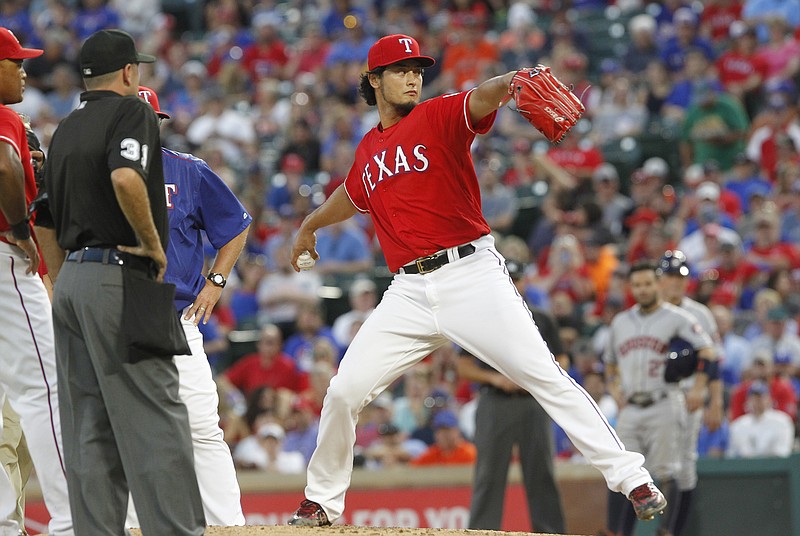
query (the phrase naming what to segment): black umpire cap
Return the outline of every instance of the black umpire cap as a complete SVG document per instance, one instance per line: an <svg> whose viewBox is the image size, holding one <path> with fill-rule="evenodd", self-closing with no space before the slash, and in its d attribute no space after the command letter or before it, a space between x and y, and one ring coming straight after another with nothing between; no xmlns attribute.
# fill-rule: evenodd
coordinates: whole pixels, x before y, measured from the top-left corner
<svg viewBox="0 0 800 536"><path fill-rule="evenodd" d="M81 73L84 78L89 78L113 72L123 68L126 64L152 63L157 59L153 56L137 52L133 38L124 31L114 29L112 30L101 30L95 33L86 40L82 46L80 53L80 63Z"/></svg>
<svg viewBox="0 0 800 536"><path fill-rule="evenodd" d="M659 262L657 269L657 273L659 276L667 274L677 275L685 277L689 275L690 271L685 254L679 250L667 250Z"/></svg>

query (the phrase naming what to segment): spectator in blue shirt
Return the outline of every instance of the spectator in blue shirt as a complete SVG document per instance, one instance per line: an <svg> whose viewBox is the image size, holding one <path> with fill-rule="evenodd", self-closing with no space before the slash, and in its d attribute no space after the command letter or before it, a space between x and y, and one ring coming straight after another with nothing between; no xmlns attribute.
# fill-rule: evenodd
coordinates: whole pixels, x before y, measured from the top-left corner
<svg viewBox="0 0 800 536"><path fill-rule="evenodd" d="M705 424L702 424L698 438L697 453L700 458L722 458L728 447L729 435L729 428L727 420L723 420L719 428L711 432Z"/></svg>
<svg viewBox="0 0 800 536"><path fill-rule="evenodd" d="M752 160L749 159L745 153L740 153L735 157L733 166L727 175L724 188L734 193L740 201L742 213L747 214L750 210L750 200L753 195L760 195L765 198L770 194L772 187L770 183L760 175L759 169Z"/></svg>
<svg viewBox="0 0 800 536"><path fill-rule="evenodd" d="M306 464L307 464L316 447L319 423L319 417L312 402L300 396L292 404L291 411L286 421L286 435L284 443L284 449L288 451L297 451L303 454Z"/></svg>
<svg viewBox="0 0 800 536"><path fill-rule="evenodd" d="M785 21L793 29L800 27L800 1L796 0L747 0L743 2L742 17L748 23L756 25L757 33L760 42L767 42L769 33L766 22L771 18L776 17Z"/></svg>
<svg viewBox="0 0 800 536"><path fill-rule="evenodd" d="M99 30L116 28L120 27L120 18L117 12L107 5L107 0L82 0L81 7L77 12L73 21L72 28L79 40L84 40Z"/></svg>
<svg viewBox="0 0 800 536"><path fill-rule="evenodd" d="M661 51L661 57L671 72L678 73L683 70L685 57L689 49L694 48L701 50L709 61L713 62L715 55L713 45L710 41L698 35L698 16L689 8L684 7L677 10L674 15L675 35L667 40Z"/></svg>
<svg viewBox="0 0 800 536"><path fill-rule="evenodd" d="M314 362L313 352L315 341L319 338L327 338L337 350L336 363L341 358L342 352L335 340L331 327L325 324L321 306L317 303L303 303L298 308L294 333L286 339L283 348L284 352L294 360L299 370L306 372L310 371Z"/></svg>
<svg viewBox="0 0 800 536"><path fill-rule="evenodd" d="M331 225L317 231L317 241L316 248L320 257L315 266L315 270L323 275L330 275L345 279L350 278L360 273L368 272L372 269L374 262L367 237L364 232L353 224L346 221Z"/></svg>

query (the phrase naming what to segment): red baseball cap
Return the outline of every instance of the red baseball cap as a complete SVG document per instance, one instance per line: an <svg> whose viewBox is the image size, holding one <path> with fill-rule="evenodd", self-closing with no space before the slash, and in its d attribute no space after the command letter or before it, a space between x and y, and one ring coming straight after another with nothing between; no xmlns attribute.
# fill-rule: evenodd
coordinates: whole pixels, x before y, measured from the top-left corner
<svg viewBox="0 0 800 536"><path fill-rule="evenodd" d="M20 60L32 58L42 55L44 51L39 49L35 49L23 48L18 40L11 30L0 26L0 60Z"/></svg>
<svg viewBox="0 0 800 536"><path fill-rule="evenodd" d="M422 67L430 67L436 62L433 58L421 55L418 42L413 38L409 36L401 34L393 34L381 38L371 47L368 53L368 69L371 71L380 67L384 67L397 62L410 59L419 60Z"/></svg>
<svg viewBox="0 0 800 536"><path fill-rule="evenodd" d="M148 103L152 106L156 113L160 118L169 119L172 117L166 113L161 111L160 108L158 97L155 91L150 88L143 86L139 86L138 93L139 97L143 100Z"/></svg>

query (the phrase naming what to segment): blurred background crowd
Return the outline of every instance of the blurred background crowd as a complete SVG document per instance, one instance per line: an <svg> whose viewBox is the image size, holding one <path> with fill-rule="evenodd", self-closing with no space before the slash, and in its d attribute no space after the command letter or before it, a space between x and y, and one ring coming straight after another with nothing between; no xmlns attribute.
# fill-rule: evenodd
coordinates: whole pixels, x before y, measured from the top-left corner
<svg viewBox="0 0 800 536"><path fill-rule="evenodd" d="M800 0L639 1L567 0L5 0L0 3L0 25L12 29L24 45L44 48L44 56L26 61L27 81L24 102L14 108L28 115L45 148L58 122L76 107L82 87L75 57L83 40L99 28L123 28L136 38L139 49L158 56L158 63L143 67L142 82L157 91L162 109L173 117L161 127L164 146L203 157L244 203L255 219L247 244L210 323L202 328L220 387L223 426L239 466L278 472L302 472L315 444L317 420L325 390L346 347L391 280L367 215L318 231L319 260L313 270L296 274L289 265L291 238L300 221L345 179L359 138L377 123L377 114L356 95L370 45L390 32L412 34L438 63L425 71L423 97L467 89L494 75L541 62L550 66L586 103L587 115L561 145L552 146L512 110L501 110L492 132L477 139L473 148L486 217L505 256L521 264L517 277L530 303L551 310L559 324L570 373L587 388L613 423L617 405L604 389L602 355L609 319L633 303L625 285L627 265L642 259L658 260L668 248L683 249L691 266L690 295L711 308L721 332L729 419L720 431L701 434L701 456L778 454L736 452L728 446L727 423L748 412L776 408L796 422L800 381L800 122L797 117L800 76ZM457 376L458 349L448 347L435 352L365 410L358 425L357 464L372 468L401 463L470 463L476 388ZM557 433L557 456L579 459L567 439Z"/></svg>

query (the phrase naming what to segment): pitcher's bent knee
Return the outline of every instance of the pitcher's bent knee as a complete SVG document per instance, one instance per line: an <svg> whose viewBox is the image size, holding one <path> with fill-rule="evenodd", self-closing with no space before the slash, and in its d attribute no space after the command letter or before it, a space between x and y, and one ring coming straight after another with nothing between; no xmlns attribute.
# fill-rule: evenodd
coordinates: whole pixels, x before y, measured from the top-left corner
<svg viewBox="0 0 800 536"><path fill-rule="evenodd" d="M329 387L325 398L324 403L331 411L340 411L345 410L350 413L354 413L361 410L366 399L366 395L360 394L349 386L344 385L338 382L332 382Z"/></svg>

